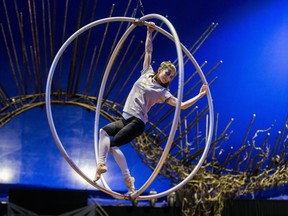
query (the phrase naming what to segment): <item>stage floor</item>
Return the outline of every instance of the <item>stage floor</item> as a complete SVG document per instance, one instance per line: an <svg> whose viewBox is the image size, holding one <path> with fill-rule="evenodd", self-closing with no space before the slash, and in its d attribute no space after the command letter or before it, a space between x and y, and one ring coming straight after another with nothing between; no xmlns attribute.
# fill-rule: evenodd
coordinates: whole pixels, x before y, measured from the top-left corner
<svg viewBox="0 0 288 216"><path fill-rule="evenodd" d="M70 212L79 211L88 211L95 212L96 208L104 214L97 214L100 215L120 215L140 215L158 215L156 216L165 215L180 215L180 208L176 206L176 201L174 202L172 207L167 197L155 200L122 200L114 198L100 191L88 191L74 190L60 189L42 188L19 185L0 185L0 215L7 215L8 211L16 212L22 208L28 212L30 211L39 215L59 215L64 213L68 216Z"/></svg>

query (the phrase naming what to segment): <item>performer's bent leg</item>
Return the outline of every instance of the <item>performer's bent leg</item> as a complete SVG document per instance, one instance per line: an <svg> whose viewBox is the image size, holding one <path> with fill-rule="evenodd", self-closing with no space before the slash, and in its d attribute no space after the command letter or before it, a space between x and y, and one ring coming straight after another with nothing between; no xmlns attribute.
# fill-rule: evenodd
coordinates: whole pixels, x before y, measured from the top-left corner
<svg viewBox="0 0 288 216"><path fill-rule="evenodd" d="M110 138L104 129L100 129L99 150L99 159L95 175L93 180L94 182L98 181L103 173L107 172L107 168L106 164L108 152L110 147Z"/></svg>
<svg viewBox="0 0 288 216"><path fill-rule="evenodd" d="M122 173L124 177L125 179L125 177L129 177L130 176L130 172L127 165L126 159L123 153L120 149L119 147L115 146L116 147L111 147L110 150L115 160L120 168Z"/></svg>
<svg viewBox="0 0 288 216"><path fill-rule="evenodd" d="M125 183L128 189L129 194L130 193L132 193L135 191L135 187L134 184L135 180L134 177L131 177L129 169L127 165L126 159L124 155L120 149L119 147L115 146L113 147L111 147L110 150L115 160L120 168L122 173L124 177Z"/></svg>
<svg viewBox="0 0 288 216"><path fill-rule="evenodd" d="M111 151L115 159L121 170L124 177L125 183L128 189L128 193L133 193L135 190L134 181L135 183L135 178L130 176L130 173L127 164L125 156L119 148L119 146L126 144L130 142L136 137L138 136L144 131L145 125L141 120L135 117L133 117L127 120L123 120L125 124L125 126L115 134L115 135L111 140Z"/></svg>
<svg viewBox="0 0 288 216"><path fill-rule="evenodd" d="M110 147L110 138L108 134L107 134L105 130L101 129L100 129L99 148L99 159L98 163L105 164L106 164L108 154Z"/></svg>

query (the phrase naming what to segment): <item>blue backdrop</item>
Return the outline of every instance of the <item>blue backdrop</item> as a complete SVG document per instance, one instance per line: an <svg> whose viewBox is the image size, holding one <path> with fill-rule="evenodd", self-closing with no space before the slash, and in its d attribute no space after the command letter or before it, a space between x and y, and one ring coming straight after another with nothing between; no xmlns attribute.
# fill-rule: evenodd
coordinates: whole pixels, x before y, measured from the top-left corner
<svg viewBox="0 0 288 216"><path fill-rule="evenodd" d="M244 137L253 114L257 115L252 129L254 133L259 129L267 129L273 124L271 131L271 144L278 131L283 128L288 108L288 60L288 2L283 0L271 1L203 1L199 2L186 0L181 2L169 1L143 2L145 7L145 13L158 13L167 16L176 29L182 43L189 46L196 40L211 22L219 23L218 27L195 55L196 60L200 63L207 60L210 65L214 65L222 59L223 63L215 72L219 79L210 87L214 103L215 112L219 113L219 128L223 129L230 119L235 118L231 128L234 132L226 148L239 147ZM52 137L48 124L45 109L35 108L15 117L7 124L0 129L0 183L34 185L49 187L81 189L94 189L72 170L61 155ZM93 147L94 113L77 107L59 106L53 106L53 112L56 127L60 137L71 157L86 174L92 178L96 167ZM131 172L136 178L136 187L140 188L152 172L141 161L130 145L126 145L122 148L127 157ZM0 77L1 85L8 89L10 96L16 95L15 85L12 77L7 59L7 55L4 51L4 40L1 36L0 50L0 60L1 66ZM125 186L119 169L111 157L108 162L109 172L106 179L113 189L119 191L125 190ZM159 176L149 189L154 188L159 191L169 188L169 180ZM99 3L96 19L107 17L112 1L104 3ZM161 53L172 52L159 42L157 46L157 54L153 57L157 60ZM3 5L0 7L0 22L4 22L5 18ZM116 1L116 8L120 10L125 6ZM16 25L15 17L11 16L12 25ZM106 124L107 120L101 119L100 126ZM12 3L7 3L8 7L13 7Z"/></svg>

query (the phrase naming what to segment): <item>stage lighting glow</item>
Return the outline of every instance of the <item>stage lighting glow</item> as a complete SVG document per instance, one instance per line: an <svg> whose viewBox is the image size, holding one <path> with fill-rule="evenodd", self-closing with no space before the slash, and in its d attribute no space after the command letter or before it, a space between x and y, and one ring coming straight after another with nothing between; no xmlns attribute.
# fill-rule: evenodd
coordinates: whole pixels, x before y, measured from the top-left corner
<svg viewBox="0 0 288 216"><path fill-rule="evenodd" d="M11 182L13 177L13 173L12 169L7 168L3 167L5 168L1 168L0 173L0 182L2 183L6 183Z"/></svg>
<svg viewBox="0 0 288 216"><path fill-rule="evenodd" d="M71 180L72 181L76 182L76 184L82 188L87 186L87 182L82 180L84 179L80 177L77 173L72 170L70 170ZM94 173L94 171L95 167L88 164L80 168L83 170L84 174L85 173L88 175L93 175Z"/></svg>

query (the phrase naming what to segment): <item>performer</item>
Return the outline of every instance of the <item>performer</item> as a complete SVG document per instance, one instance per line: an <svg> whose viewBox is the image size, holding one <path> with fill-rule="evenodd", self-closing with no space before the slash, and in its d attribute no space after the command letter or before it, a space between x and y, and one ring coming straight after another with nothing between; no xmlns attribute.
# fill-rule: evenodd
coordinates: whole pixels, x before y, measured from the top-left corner
<svg viewBox="0 0 288 216"><path fill-rule="evenodd" d="M147 113L154 104L165 102L175 107L178 99L176 98L169 92L168 85L176 75L176 67L169 61L165 61L161 63L156 73L154 71L151 65L152 53L153 49L152 42L152 34L155 24L151 21L147 28L147 34L145 44L145 53L143 67L140 78L135 82L131 90L125 103L121 119L107 125L100 129L99 134L99 159L94 179L93 180L94 182L98 181L103 173L107 172L106 162L109 149L120 168L123 175L125 183L128 189L128 193L133 193L135 190L134 181L135 183L135 178L131 176L125 157L119 147L130 142L135 138L143 133L148 119ZM186 109L190 107L194 104L207 93L207 86L203 84L198 95L186 101L181 103L181 109Z"/></svg>

